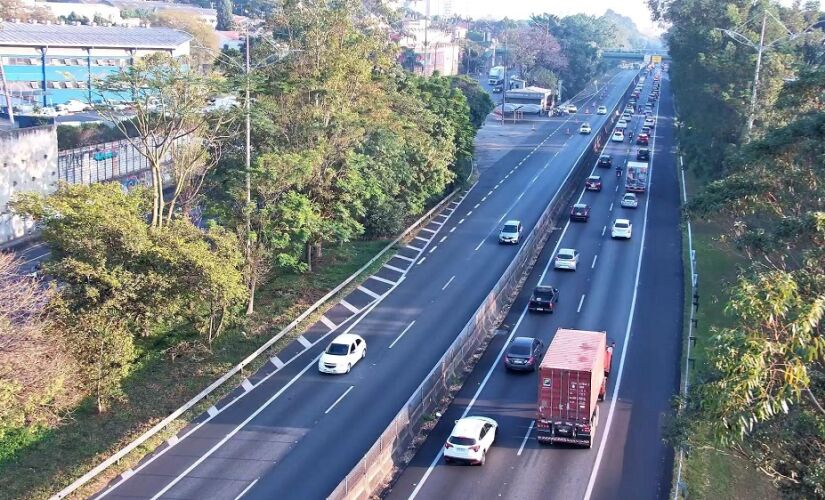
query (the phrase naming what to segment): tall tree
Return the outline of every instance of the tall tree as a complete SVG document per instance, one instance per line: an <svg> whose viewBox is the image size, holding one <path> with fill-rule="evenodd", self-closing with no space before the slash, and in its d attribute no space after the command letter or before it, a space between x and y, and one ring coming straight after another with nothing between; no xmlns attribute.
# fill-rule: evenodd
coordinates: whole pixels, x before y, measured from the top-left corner
<svg viewBox="0 0 825 500"><path fill-rule="evenodd" d="M216 29L220 31L228 31L234 29L234 19L232 9L232 0L218 0L216 7L217 20Z"/></svg>

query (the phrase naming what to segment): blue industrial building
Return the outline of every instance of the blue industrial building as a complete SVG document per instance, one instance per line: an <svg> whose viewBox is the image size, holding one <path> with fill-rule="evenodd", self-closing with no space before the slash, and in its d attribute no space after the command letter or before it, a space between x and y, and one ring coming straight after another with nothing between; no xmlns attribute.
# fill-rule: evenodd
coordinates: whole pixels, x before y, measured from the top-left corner
<svg viewBox="0 0 825 500"><path fill-rule="evenodd" d="M135 60L148 54L163 51L175 56L188 55L191 36L183 32L166 28L111 26L99 26L0 22L0 62L7 92L11 95L13 105L53 106L75 100L86 103L100 101L100 90L95 88L96 81L133 64ZM5 106L5 99L0 100Z"/></svg>

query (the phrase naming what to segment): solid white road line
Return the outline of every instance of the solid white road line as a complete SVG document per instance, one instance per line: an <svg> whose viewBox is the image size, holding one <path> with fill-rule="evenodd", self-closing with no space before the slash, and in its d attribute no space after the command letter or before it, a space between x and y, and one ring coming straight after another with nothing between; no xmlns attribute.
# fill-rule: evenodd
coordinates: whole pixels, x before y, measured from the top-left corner
<svg viewBox="0 0 825 500"><path fill-rule="evenodd" d="M248 392L254 388L254 387L247 377L246 379L242 381L241 385L243 389L247 392Z"/></svg>
<svg viewBox="0 0 825 500"><path fill-rule="evenodd" d="M342 298L339 302L339 303L347 309L354 313L356 313L360 312L360 309L359 309Z"/></svg>
<svg viewBox="0 0 825 500"><path fill-rule="evenodd" d="M297 337L297 341L306 349L310 348L313 344L302 335L301 335Z"/></svg>
<svg viewBox="0 0 825 500"><path fill-rule="evenodd" d="M378 294L371 290L363 286L358 286L357 289L358 290L366 294L375 299L376 299L380 298L380 294Z"/></svg>
<svg viewBox="0 0 825 500"><path fill-rule="evenodd" d="M400 254L395 254L394 257L411 262L413 262L416 260L413 258L407 257ZM420 250L419 251L420 253Z"/></svg>
<svg viewBox="0 0 825 500"><path fill-rule="evenodd" d="M276 367L276 370L280 370L285 364L284 362L280 360L281 359L276 356L274 356L270 358L270 362Z"/></svg>
<svg viewBox="0 0 825 500"><path fill-rule="evenodd" d="M258 482L259 478L257 478L251 482L238 496L236 496L234 500L239 500Z"/></svg>
<svg viewBox="0 0 825 500"><path fill-rule="evenodd" d="M589 500L592 495L599 469L611 428L622 380L623 371L627 353L629 349L630 334L633 323L639 286L639 282L645 246L648 212L651 199L650 194L652 183L653 158L655 153L655 136L652 141L648 177L648 194L644 214L642 234L642 238L636 272L635 281L628 321L625 334L616 382L610 398L610 405L606 422L602 433L602 437L583 500ZM656 103L656 121L658 124L659 112L659 101Z"/></svg>
<svg viewBox="0 0 825 500"><path fill-rule="evenodd" d="M385 267L391 270L402 273L404 273L408 270L387 264L384 264L383 267Z"/></svg>
<svg viewBox="0 0 825 500"><path fill-rule="evenodd" d="M423 241L426 243L429 243L430 239L428 239L418 236L413 237L418 240Z"/></svg>
<svg viewBox="0 0 825 500"><path fill-rule="evenodd" d="M387 279L374 275L373 275L369 277L371 279L391 285L394 285L396 282Z"/></svg>
<svg viewBox="0 0 825 500"><path fill-rule="evenodd" d="M586 295L585 294L581 294L583 295L581 296L577 310L577 314L578 313L580 312Z"/></svg>
<svg viewBox="0 0 825 500"><path fill-rule="evenodd" d="M451 283L455 278L455 275L453 275L446 283L442 288L442 291L446 289Z"/></svg>
<svg viewBox="0 0 825 500"><path fill-rule="evenodd" d="M431 229L424 227L420 228L421 231L426 231L431 233L435 233L438 231L436 230Z"/></svg>
<svg viewBox="0 0 825 500"><path fill-rule="evenodd" d="M397 342L404 336L415 323L417 321L412 321L399 335L389 346L389 349L392 349Z"/></svg>
<svg viewBox="0 0 825 500"><path fill-rule="evenodd" d="M409 244L404 247L406 248L415 251L419 252L423 251L423 250L426 246L425 244L425 247L417 247L410 244Z"/></svg>
<svg viewBox="0 0 825 500"><path fill-rule="evenodd" d="M534 426L535 422L534 420L531 420L530 424L526 433L522 441L517 453L517 456L521 456L527 441L531 433Z"/></svg>
<svg viewBox="0 0 825 500"><path fill-rule="evenodd" d="M212 417L213 417L219 413L219 412L215 406L213 404L207 411L208 414Z"/></svg>
<svg viewBox="0 0 825 500"><path fill-rule="evenodd" d="M348 393L355 387L351 385L331 406L324 412L324 414L328 414Z"/></svg>
<svg viewBox="0 0 825 500"><path fill-rule="evenodd" d="M591 265L591 269L593 269L595 267L598 256L599 255L594 255L594 257Z"/></svg>

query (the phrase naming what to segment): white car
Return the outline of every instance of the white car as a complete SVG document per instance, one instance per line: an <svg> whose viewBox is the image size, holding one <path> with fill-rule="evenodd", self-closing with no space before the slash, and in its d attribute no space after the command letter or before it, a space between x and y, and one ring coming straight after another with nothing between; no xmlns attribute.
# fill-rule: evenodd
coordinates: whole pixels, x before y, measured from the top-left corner
<svg viewBox="0 0 825 500"><path fill-rule="evenodd" d="M635 193L625 193L620 202L620 206L626 208L638 208L638 199Z"/></svg>
<svg viewBox="0 0 825 500"><path fill-rule="evenodd" d="M72 113L77 112L82 112L91 109L91 106L81 101L77 100L70 100L66 102L65 101L64 105L68 111Z"/></svg>
<svg viewBox="0 0 825 500"><path fill-rule="evenodd" d="M577 112L577 106L576 106L573 104L568 104L567 107L567 112L570 114L576 114Z"/></svg>
<svg viewBox="0 0 825 500"><path fill-rule="evenodd" d="M632 232L632 226L631 222L627 219L616 219L613 224L611 230L611 238L621 238L630 239Z"/></svg>
<svg viewBox="0 0 825 500"><path fill-rule="evenodd" d="M616 129L612 135L611 140L611 141L616 142L623 142L624 140L624 134L622 130Z"/></svg>
<svg viewBox="0 0 825 500"><path fill-rule="evenodd" d="M446 462L460 461L483 465L486 459L486 455L495 440L498 425L496 421L490 418L478 416L470 416L456 421L454 428L444 446L444 457Z"/></svg>
<svg viewBox="0 0 825 500"><path fill-rule="evenodd" d="M616 125L617 128L621 128L623 129L627 127L628 122L624 119L619 119Z"/></svg>
<svg viewBox="0 0 825 500"><path fill-rule="evenodd" d="M652 128L655 126L655 120L652 118L646 118L644 122L644 126Z"/></svg>
<svg viewBox="0 0 825 500"><path fill-rule="evenodd" d="M358 335L346 333L347 334L341 334L334 338L322 354L318 362L318 368L321 373L334 374L349 373L352 368L355 364L366 356L366 343L364 339Z"/></svg>
<svg viewBox="0 0 825 500"><path fill-rule="evenodd" d="M607 110L606 106L599 106L597 109L597 114L600 115L605 115L607 114Z"/></svg>
<svg viewBox="0 0 825 500"><path fill-rule="evenodd" d="M519 220L508 220L503 226L499 234L499 243L507 243L518 244L520 240L520 236L523 229Z"/></svg>
<svg viewBox="0 0 825 500"><path fill-rule="evenodd" d="M576 270L579 258L579 254L575 249L567 248L563 248L558 250L554 263L554 268L559 269Z"/></svg>
<svg viewBox="0 0 825 500"><path fill-rule="evenodd" d="M580 134L590 134L592 130L591 131L591 127L589 123L583 123L580 128L579 131Z"/></svg>

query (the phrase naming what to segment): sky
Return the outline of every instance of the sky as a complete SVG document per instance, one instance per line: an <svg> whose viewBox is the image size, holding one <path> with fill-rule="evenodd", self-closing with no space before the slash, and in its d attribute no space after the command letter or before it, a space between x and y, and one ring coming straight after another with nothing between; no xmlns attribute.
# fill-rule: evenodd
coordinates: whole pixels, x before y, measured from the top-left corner
<svg viewBox="0 0 825 500"><path fill-rule="evenodd" d="M611 9L616 12L631 18L642 32L649 35L658 35L663 31L650 18L650 13L645 0L584 0L579 2L567 0L430 0L430 8L432 13L437 13L444 2L452 2L454 12L461 15L466 15L476 19L485 18L500 19L506 17L513 19L526 19L531 14L547 12L557 15L561 17L578 13L582 13L599 16L604 14L607 9ZM426 0L419 0L419 5L423 6Z"/></svg>

